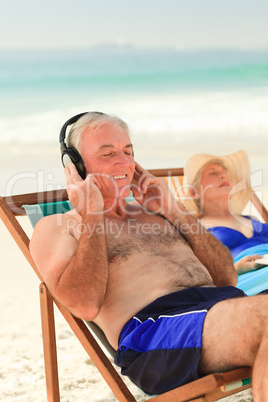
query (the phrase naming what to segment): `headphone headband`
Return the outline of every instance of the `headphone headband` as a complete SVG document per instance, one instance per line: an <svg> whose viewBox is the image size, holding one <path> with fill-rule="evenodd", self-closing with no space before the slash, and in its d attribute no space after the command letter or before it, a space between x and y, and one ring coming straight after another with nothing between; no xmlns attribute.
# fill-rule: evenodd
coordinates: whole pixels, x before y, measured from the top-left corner
<svg viewBox="0 0 268 402"><path fill-rule="evenodd" d="M61 150L63 153L63 150L67 149L66 142L65 143L66 131L68 126L73 124L77 121L84 115L88 113L89 112L84 112L74 116L67 120L63 126L62 126L59 137L60 147L61 145Z"/></svg>

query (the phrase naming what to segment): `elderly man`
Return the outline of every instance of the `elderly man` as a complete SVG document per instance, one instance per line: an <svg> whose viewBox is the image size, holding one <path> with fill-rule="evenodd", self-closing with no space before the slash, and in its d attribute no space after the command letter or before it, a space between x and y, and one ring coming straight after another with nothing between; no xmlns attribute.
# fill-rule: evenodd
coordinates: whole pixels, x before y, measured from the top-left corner
<svg viewBox="0 0 268 402"><path fill-rule="evenodd" d="M129 377L148 393L161 393L213 371L223 371L250 364L253 368L253 394L256 401L268 401L268 339L267 335L268 315L268 295L245 297L243 292L234 287L237 279L231 256L226 248L200 225L172 195L162 179L155 178L135 162L128 127L121 119L101 113L93 112L83 115L73 126L68 137L68 148L80 155L86 178L81 178L72 162L65 168L68 196L75 208L60 218L56 215L43 218L36 227L30 245L31 253L46 283L53 295L75 315L85 320L92 320L103 330L112 346L117 349L116 362ZM135 204L125 202L131 188L136 200Z"/></svg>

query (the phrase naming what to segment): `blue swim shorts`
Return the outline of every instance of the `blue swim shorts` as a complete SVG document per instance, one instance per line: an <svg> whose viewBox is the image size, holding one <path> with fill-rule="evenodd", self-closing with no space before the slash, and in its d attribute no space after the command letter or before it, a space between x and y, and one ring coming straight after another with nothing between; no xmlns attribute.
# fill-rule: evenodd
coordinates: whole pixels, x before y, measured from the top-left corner
<svg viewBox="0 0 268 402"><path fill-rule="evenodd" d="M202 333L204 321L208 310L214 305L220 301L232 298L245 296L244 292L234 287L196 287L179 291L160 297L143 309L125 324L119 336L119 346L115 358L115 362L121 369L121 373L127 376L147 394L161 394L196 379L200 377L198 371L202 342Z"/></svg>

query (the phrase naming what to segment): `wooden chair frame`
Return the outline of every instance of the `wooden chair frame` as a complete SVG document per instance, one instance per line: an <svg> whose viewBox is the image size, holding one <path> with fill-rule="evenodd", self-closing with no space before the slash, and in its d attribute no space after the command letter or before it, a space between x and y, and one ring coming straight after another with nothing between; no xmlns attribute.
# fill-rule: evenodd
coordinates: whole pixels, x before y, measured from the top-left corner
<svg viewBox="0 0 268 402"><path fill-rule="evenodd" d="M66 308L53 298L46 286L29 252L29 239L16 217L26 214L22 206L26 204L30 205L68 200L66 190L51 191L3 197L0 197L0 217L13 237L19 247L41 281L40 288L41 317L46 378L47 398L49 402L60 402L57 358L54 313L54 304L56 305L80 342L118 400L123 402L127 401L131 402L135 399L90 331L85 323L71 314ZM245 367L223 373L214 373L161 395L149 399L157 402L166 401L213 401L248 388L250 384L243 385L241 380L251 377L251 368ZM159 169L149 171L154 175L159 177L176 176L183 176L183 168L176 169ZM252 202L264 220L268 223L268 213L256 195L253 192Z"/></svg>

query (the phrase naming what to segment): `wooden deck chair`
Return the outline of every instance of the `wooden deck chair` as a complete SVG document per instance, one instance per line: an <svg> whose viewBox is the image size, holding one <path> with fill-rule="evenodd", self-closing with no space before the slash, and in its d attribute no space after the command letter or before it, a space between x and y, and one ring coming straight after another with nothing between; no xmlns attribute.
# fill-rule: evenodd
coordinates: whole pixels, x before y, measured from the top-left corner
<svg viewBox="0 0 268 402"><path fill-rule="evenodd" d="M97 328L73 316L66 308L53 298L46 286L29 252L29 239L16 217L26 214L23 205L28 205L44 213L56 213L60 204L64 211L69 208L67 200L67 194L66 190L51 191L4 197L0 197L0 216L19 247L41 281L40 288L41 314L47 391L47 400L53 402L60 401L54 317L54 304L56 305L80 342L116 397L120 401L135 401L134 397L116 370L99 343L99 335L102 339L105 343L105 336ZM155 396L149 399L157 402L164 401L213 401L238 392L250 387L251 368L243 367L224 373L214 373L161 395ZM183 169L162 169L149 171L154 175L160 177L167 177L167 182L177 186L182 183ZM268 212L254 194L253 200L254 204L262 216L268 220ZM33 224L37 213L28 212ZM182 190L177 187L174 191L180 196ZM107 344L108 351L113 354L114 350Z"/></svg>

